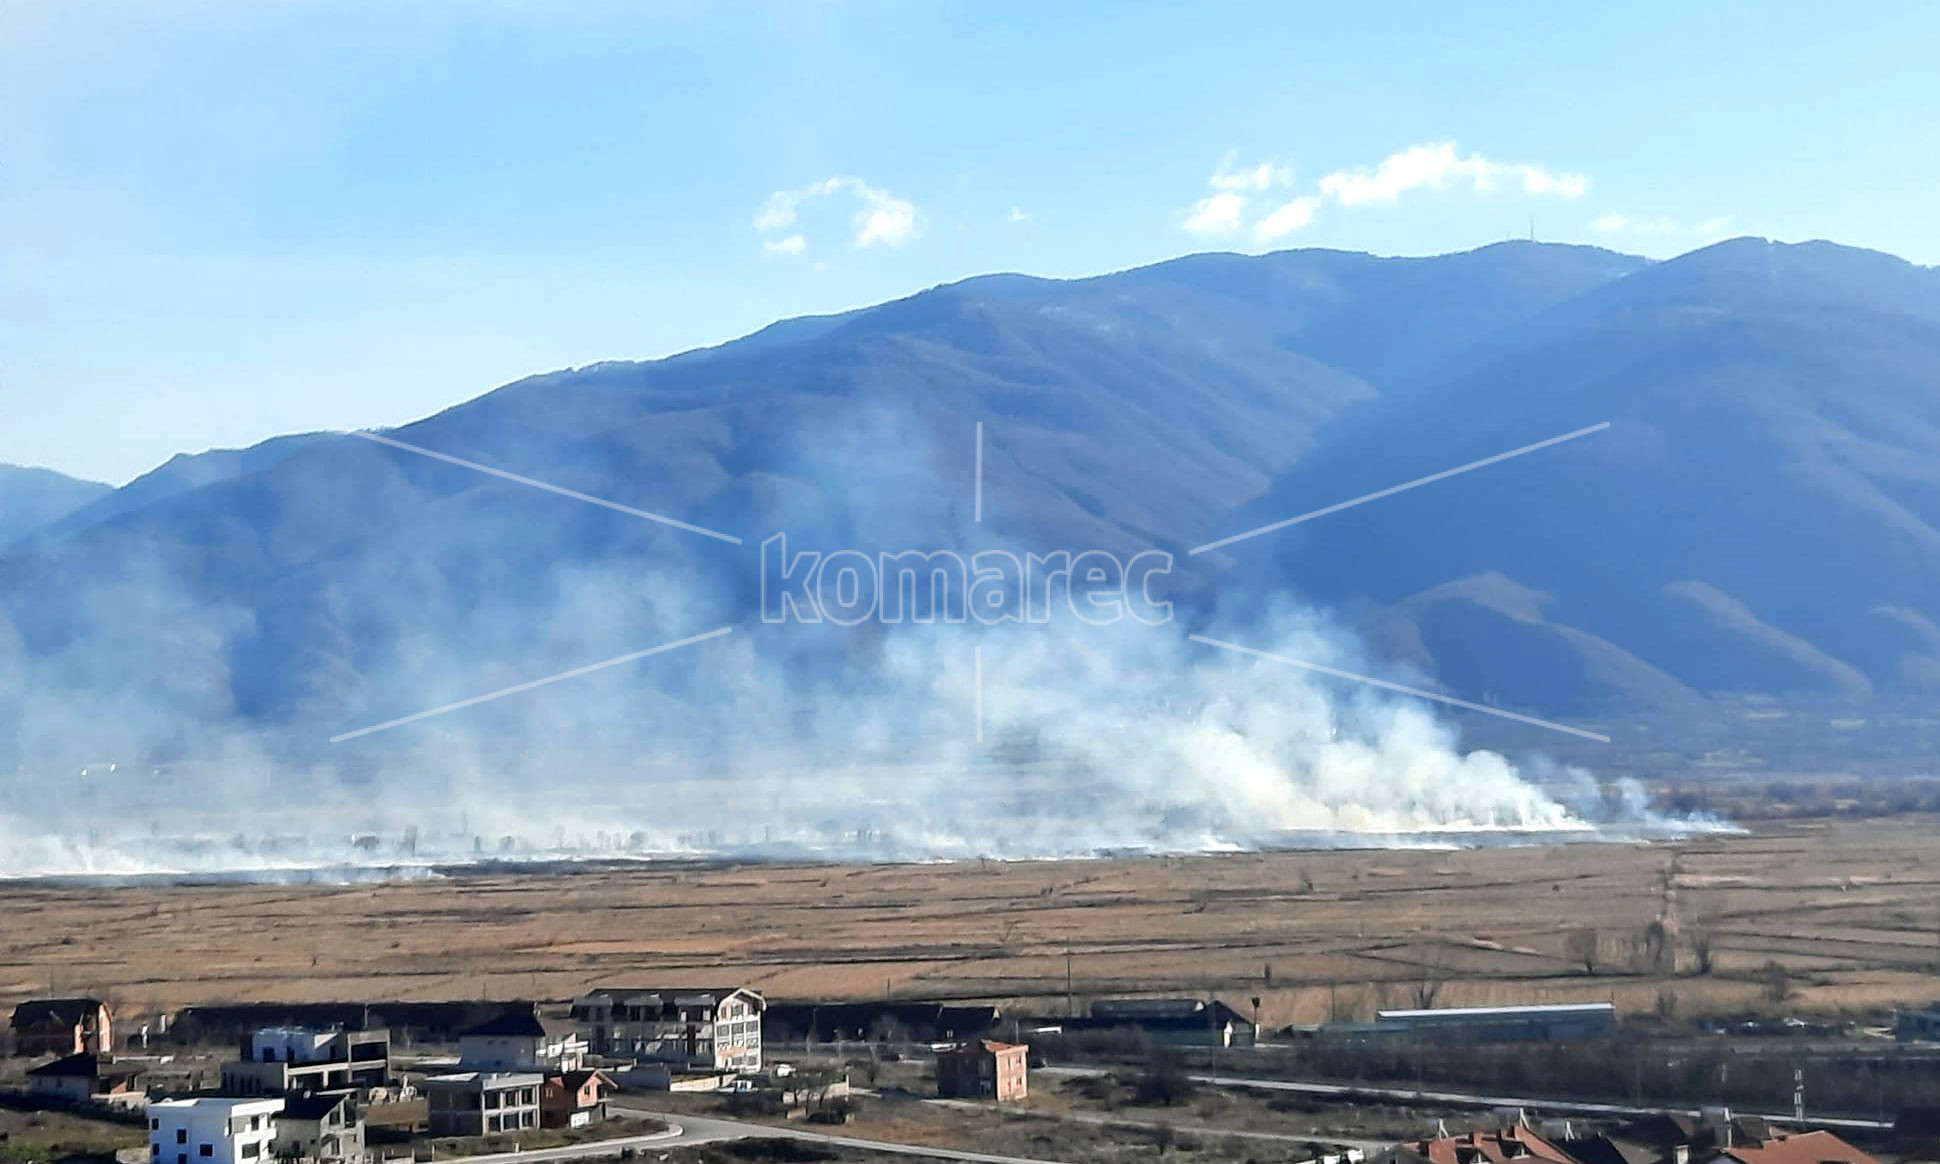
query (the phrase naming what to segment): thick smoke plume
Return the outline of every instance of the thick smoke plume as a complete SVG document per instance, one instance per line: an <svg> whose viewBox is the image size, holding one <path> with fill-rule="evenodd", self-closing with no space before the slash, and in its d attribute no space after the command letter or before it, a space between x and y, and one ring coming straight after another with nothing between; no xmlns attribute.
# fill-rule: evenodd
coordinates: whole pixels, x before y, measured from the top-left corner
<svg viewBox="0 0 1940 1164"><path fill-rule="evenodd" d="M418 530L410 562L361 559L316 604L321 625L341 629L342 650L311 649L276 715L250 713L258 681L233 670L237 642L259 639L272 611L194 600L185 579L223 568L179 548L120 566L121 584L51 651L0 624L0 715L21 764L0 798L0 876L240 873L251 876L348 876L472 862L705 855L895 859L1056 856L1309 845L1471 843L1524 836L1579 837L1665 825L1580 772L1542 769L1539 782L1498 753L1463 749L1454 728L1427 704L1318 678L1276 663L1219 652L1187 640L1188 629L1325 665L1379 672L1346 632L1287 597L1247 596L1244 619L1182 604L1175 623L774 625L756 617L750 576L758 535L725 560L677 539L590 553L544 567L505 594L447 564L491 560L530 538L534 500L496 482L462 482L493 502ZM803 434L772 497L748 512L749 530L784 530L801 543L879 551L994 547L1009 515L996 503L986 523L969 519L928 432L888 413ZM330 735L723 626L733 633L689 648L332 747Z"/></svg>

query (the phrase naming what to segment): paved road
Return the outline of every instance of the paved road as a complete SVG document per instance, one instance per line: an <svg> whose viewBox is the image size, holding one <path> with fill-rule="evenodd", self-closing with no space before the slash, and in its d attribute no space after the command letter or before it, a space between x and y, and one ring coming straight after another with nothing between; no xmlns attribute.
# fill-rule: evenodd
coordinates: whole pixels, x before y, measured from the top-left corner
<svg viewBox="0 0 1940 1164"><path fill-rule="evenodd" d="M1634 1105L1490 1095L1476 1093L1307 1082L1280 1079L1194 1073L1193 1081L1220 1087L1242 1087L1345 1099L1364 1097L1402 1104L1442 1104L1473 1107L1516 1107L1563 1115L1619 1116L1626 1117L1661 1114L1700 1115L1699 1109ZM1839 1130L1877 1131L1892 1129L1891 1121L1809 1117L1804 1125ZM1079 1077L1107 1074L1105 1068L1050 1067L1039 1069L1040 1074ZM1759 1117L1786 1124L1795 1123L1790 1113L1764 1113L1733 1109L1739 1115Z"/></svg>
<svg viewBox="0 0 1940 1164"><path fill-rule="evenodd" d="M1196 1123L1167 1123L1163 1121L1145 1121L1085 1112L1018 1111L1010 1114L1013 1118L1064 1121L1105 1127L1152 1131L1166 1125L1179 1134L1229 1137L1302 1146L1315 1143L1343 1148L1357 1148L1369 1156L1392 1146L1392 1141L1361 1140L1330 1136L1234 1129ZM988 1106L968 1101L933 1099L924 1101L935 1105L978 1111L989 1111Z"/></svg>
<svg viewBox="0 0 1940 1164"><path fill-rule="evenodd" d="M689 1142L707 1142L703 1140L688 1140L689 1131L680 1123L667 1118L668 1128L662 1132L525 1151L447 1158L451 1164L509 1164L514 1161L523 1164L538 1164L542 1162L617 1157L623 1150L669 1146Z"/></svg>
<svg viewBox="0 0 1940 1164"><path fill-rule="evenodd" d="M754 1137L778 1137L822 1143L884 1153L974 1164L1067 1164L1063 1161L985 1153L872 1140L738 1120L661 1112L642 1105L642 1100L631 1096L619 1096L608 1102L660 1119L678 1127L681 1134L678 1139L665 1139L655 1142L656 1147L680 1146ZM538 1158L536 1152L517 1156L490 1158L488 1164L501 1164L505 1161L531 1161ZM603 1142L592 1147L606 1147L610 1142Z"/></svg>

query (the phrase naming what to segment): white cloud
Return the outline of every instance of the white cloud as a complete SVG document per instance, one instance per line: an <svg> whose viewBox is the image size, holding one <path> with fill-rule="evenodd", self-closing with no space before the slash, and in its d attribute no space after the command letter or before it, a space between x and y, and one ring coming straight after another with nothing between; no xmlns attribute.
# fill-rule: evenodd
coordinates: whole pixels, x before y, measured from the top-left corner
<svg viewBox="0 0 1940 1164"><path fill-rule="evenodd" d="M1262 218L1253 228L1253 237L1259 242L1270 242L1310 225L1320 205L1320 198L1310 195L1302 195L1288 201Z"/></svg>
<svg viewBox="0 0 1940 1164"><path fill-rule="evenodd" d="M1230 234L1238 230L1242 224L1247 205L1246 196L1235 193L1220 193L1206 197L1196 204L1185 220L1184 227L1190 233L1204 235Z"/></svg>
<svg viewBox="0 0 1940 1164"><path fill-rule="evenodd" d="M801 191L776 191L756 214L753 224L757 231L783 230L796 222L796 206L804 195Z"/></svg>
<svg viewBox="0 0 1940 1164"><path fill-rule="evenodd" d="M859 204L851 219L851 246L900 246L916 236L920 225L914 204L854 176L835 176L797 189L777 191L766 200L752 221L757 232L770 233L789 229L797 223L799 208L806 202L845 193L853 197ZM763 245L774 253L799 254L807 248L807 238L799 233Z"/></svg>
<svg viewBox="0 0 1940 1164"><path fill-rule="evenodd" d="M1029 222L1033 219L1033 215L1019 207L1012 207L1009 212L1008 221L1014 224Z"/></svg>
<svg viewBox="0 0 1940 1164"><path fill-rule="evenodd" d="M863 186L859 191L867 204L855 214L854 246L862 247L878 244L898 247L915 235L917 225L915 208L911 202L891 197L884 192Z"/></svg>
<svg viewBox="0 0 1940 1164"><path fill-rule="evenodd" d="M1248 170L1233 170L1231 154L1221 162L1208 184L1217 191L1234 192L1260 192L1275 186L1291 185L1292 171L1286 167L1269 163L1262 163Z"/></svg>
<svg viewBox="0 0 1940 1164"><path fill-rule="evenodd" d="M1182 222L1186 232L1204 236L1231 236L1247 230L1255 242L1269 243L1312 225L1325 202L1347 207L1396 202L1407 191L1464 185L1482 194L1515 187L1528 196L1578 197L1589 191L1590 179L1580 174L1554 171L1534 164L1497 162L1476 153L1461 153L1454 140L1414 146L1393 154L1372 169L1340 170L1319 179L1317 191L1289 197L1285 192L1295 185L1290 167L1269 161L1246 167L1236 166L1234 155L1225 156L1208 179L1209 193L1193 205Z"/></svg>
<svg viewBox="0 0 1940 1164"><path fill-rule="evenodd" d="M1245 225L1256 196L1272 189L1292 185L1292 172L1285 165L1268 162L1245 168L1235 168L1234 155L1228 154L1218 165L1208 179L1209 194L1194 205L1182 224L1189 233L1210 236L1237 234Z"/></svg>
<svg viewBox="0 0 1940 1164"><path fill-rule="evenodd" d="M1525 195L1579 197L1589 189L1589 178L1579 174L1553 172L1539 166L1523 163L1499 163L1475 153L1460 154L1454 141L1409 147L1384 159L1374 170L1335 171L1319 182L1321 193L1344 206L1394 202L1405 192L1418 189L1444 189L1452 185L1465 183L1478 192L1493 192L1506 183L1519 183Z"/></svg>

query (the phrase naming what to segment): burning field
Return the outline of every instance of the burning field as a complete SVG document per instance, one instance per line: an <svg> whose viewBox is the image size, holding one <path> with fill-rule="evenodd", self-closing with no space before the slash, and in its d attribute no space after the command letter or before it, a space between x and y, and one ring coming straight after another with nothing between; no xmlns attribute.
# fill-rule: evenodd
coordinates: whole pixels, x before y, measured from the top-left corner
<svg viewBox="0 0 1940 1164"><path fill-rule="evenodd" d="M1244 1007L1256 996L1269 1024L1366 1017L1375 1007L1611 999L1632 1012L1673 1007L1685 1015L1767 1008L1859 1012L1940 995L1939 856L1928 817L1864 821L1804 821L1663 842L1243 853L1053 861L971 861L913 864L655 863L556 870L483 868L364 883L67 884L24 881L0 886L0 995L100 992L128 1017L204 1001L569 997L600 981L745 981L774 998L960 998L1010 1001L1053 1013L1100 995L1142 992L1217 995Z"/></svg>

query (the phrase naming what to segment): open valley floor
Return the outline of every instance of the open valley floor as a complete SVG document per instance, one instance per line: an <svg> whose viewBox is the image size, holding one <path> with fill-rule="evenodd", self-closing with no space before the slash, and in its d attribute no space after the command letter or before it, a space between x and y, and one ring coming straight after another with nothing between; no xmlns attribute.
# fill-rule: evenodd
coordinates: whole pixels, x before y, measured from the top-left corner
<svg viewBox="0 0 1940 1164"><path fill-rule="evenodd" d="M95 992L128 1017L215 1001L571 997L597 982L746 982L774 999L906 998L991 1000L1050 1015L1104 994L1154 993L1216 995L1243 1007L1257 996L1267 1025L1366 1019L1376 1007L1612 1000L1628 1014L1674 1007L1683 1017L1762 1011L1862 1015L1940 996L1940 854L1931 817L1770 822L1745 833L1654 843L1251 853L1048 862L968 862L903 865L661 865L548 874L510 872L366 883L82 887L23 882L0 886L0 995Z"/></svg>

